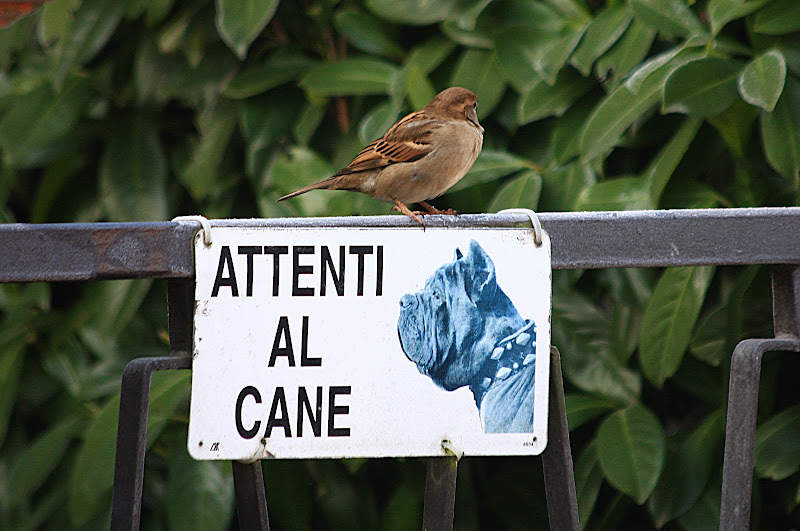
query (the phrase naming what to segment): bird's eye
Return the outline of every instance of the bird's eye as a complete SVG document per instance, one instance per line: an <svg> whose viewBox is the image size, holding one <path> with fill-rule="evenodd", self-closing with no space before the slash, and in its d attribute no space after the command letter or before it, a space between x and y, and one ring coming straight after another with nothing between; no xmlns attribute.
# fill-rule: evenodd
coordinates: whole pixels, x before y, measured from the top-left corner
<svg viewBox="0 0 800 531"><path fill-rule="evenodd" d="M478 104L476 100L474 103L473 101L473 108L476 109L477 109Z"/></svg>

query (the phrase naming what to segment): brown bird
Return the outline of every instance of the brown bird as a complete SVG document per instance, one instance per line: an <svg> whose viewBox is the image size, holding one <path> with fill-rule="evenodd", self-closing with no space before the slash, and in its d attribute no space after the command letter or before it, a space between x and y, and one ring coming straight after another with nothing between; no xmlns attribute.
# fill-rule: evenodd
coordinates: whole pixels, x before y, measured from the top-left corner
<svg viewBox="0 0 800 531"><path fill-rule="evenodd" d="M463 177L472 166L482 148L484 128L479 124L477 114L477 99L474 93L464 88L452 87L441 92L423 109L406 116L389 129L384 136L365 147L348 166L326 179L297 190L277 200L281 201L317 189L346 190L362 192L382 201L396 204L393 208L422 224L417 214L425 213L410 210L406 204L417 203L433 214L456 214L454 210L441 211L425 202L443 194Z"/></svg>

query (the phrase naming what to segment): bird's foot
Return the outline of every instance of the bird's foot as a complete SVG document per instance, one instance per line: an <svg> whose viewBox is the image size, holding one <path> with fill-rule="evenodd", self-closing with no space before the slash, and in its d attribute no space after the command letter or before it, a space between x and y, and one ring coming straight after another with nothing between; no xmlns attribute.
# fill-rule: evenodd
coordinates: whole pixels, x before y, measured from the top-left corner
<svg viewBox="0 0 800 531"><path fill-rule="evenodd" d="M392 209L400 212L419 223L420 225L424 227L422 220L418 216L417 214L423 214L419 212L413 212L403 203L397 199L393 198L395 205Z"/></svg>
<svg viewBox="0 0 800 531"><path fill-rule="evenodd" d="M449 208L446 210L440 210L424 201L420 201L417 203L427 210L428 213L436 215L460 215L456 210Z"/></svg>

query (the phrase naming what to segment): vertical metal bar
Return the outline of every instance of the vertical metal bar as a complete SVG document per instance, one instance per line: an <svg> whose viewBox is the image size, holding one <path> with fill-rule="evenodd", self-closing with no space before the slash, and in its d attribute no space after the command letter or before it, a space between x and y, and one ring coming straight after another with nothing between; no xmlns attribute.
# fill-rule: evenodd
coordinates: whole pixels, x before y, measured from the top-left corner
<svg viewBox="0 0 800 531"><path fill-rule="evenodd" d="M580 530L577 500L572 458L567 421L560 355L557 347L551 347L549 411L547 445L542 455L542 462L550 528L554 530Z"/></svg>
<svg viewBox="0 0 800 531"><path fill-rule="evenodd" d="M426 531L451 531L453 527L458 457L452 456L445 457L432 457L427 459L426 485L422 529Z"/></svg>
<svg viewBox="0 0 800 531"><path fill-rule="evenodd" d="M237 503L237 510L240 530L260 530L269 531L269 526L263 472L260 460L253 463L232 462L235 491Z"/></svg>
<svg viewBox="0 0 800 531"><path fill-rule="evenodd" d="M168 318L170 344L170 352L174 355L191 355L193 344L193 320L195 296L195 279L172 279L167 282Z"/></svg>
<svg viewBox="0 0 800 531"><path fill-rule="evenodd" d="M800 266L794 265L781 265L772 267L773 323L774 321L774 338L800 338Z"/></svg>
<svg viewBox="0 0 800 531"><path fill-rule="evenodd" d="M758 398L761 361L764 353L770 351L800 351L800 341L789 339L747 339L738 344L732 355L727 414L720 519L720 529L747 529L749 524Z"/></svg>
<svg viewBox="0 0 800 531"><path fill-rule="evenodd" d="M170 356L166 357L141 358L133 360L127 365L123 375L121 391L112 503L111 530L138 530L140 526L142 493L151 377L156 370L187 369L191 368L191 359L186 357Z"/></svg>

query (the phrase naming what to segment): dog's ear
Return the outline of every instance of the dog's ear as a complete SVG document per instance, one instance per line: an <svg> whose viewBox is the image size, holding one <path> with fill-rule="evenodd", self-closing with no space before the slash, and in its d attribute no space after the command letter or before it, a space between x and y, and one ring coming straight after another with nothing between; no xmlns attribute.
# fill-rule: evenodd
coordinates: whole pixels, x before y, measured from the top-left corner
<svg viewBox="0 0 800 531"><path fill-rule="evenodd" d="M466 280L467 286L471 300L478 306L491 306L494 299L497 288L495 269L493 262L489 256L475 240L471 240L469 246L469 253L466 259L465 266L469 268L471 275L468 275Z"/></svg>

